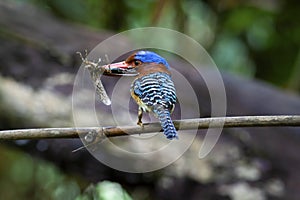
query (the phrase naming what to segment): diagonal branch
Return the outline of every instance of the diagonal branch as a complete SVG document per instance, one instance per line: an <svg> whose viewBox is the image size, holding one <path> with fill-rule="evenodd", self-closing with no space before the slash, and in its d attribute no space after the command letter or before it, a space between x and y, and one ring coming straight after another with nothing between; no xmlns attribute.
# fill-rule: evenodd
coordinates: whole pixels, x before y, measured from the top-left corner
<svg viewBox="0 0 300 200"><path fill-rule="evenodd" d="M56 128L47 128L29 129L7 130L0 131L0 140L8 140L31 139L38 139L61 138L73 138L84 137L87 142L92 142L97 138L123 136L134 134L138 134L156 132L161 131L160 123L144 123L144 127L136 126L106 127L84 127ZM259 127L282 126L300 126L300 115L280 115L276 116L250 116L228 117L199 118L192 119L176 120L174 122L175 127L180 130L203 129L211 128L250 127Z"/></svg>

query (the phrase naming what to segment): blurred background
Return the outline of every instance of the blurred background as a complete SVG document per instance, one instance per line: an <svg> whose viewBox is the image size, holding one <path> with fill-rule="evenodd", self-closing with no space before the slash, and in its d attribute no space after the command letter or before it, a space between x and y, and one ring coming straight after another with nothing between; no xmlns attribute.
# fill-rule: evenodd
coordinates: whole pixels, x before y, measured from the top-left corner
<svg viewBox="0 0 300 200"><path fill-rule="evenodd" d="M300 114L300 3L295 0L226 0L222 1L212 0L160 0L131 1L119 0L5 0L0 2L0 130L9 129L39 127L58 127L73 126L72 115L72 93L74 77L82 62L75 51L91 50L100 42L115 34L128 29L149 26L159 26L179 31L195 39L209 52L222 74L227 94L228 115ZM295 127L278 127L276 128L246 128L226 129L212 152L204 159L199 160L197 156L204 131L199 131L197 139L183 157L167 168L155 172L140 174L127 173L114 170L100 163L85 150L74 153L71 152L82 145L79 139L0 141L0 199L164 199L231 199L235 200L300 199L300 175L300 129ZM193 72L181 71L190 81L200 100L201 116L210 117L210 98L203 80L193 79ZM185 66L178 59L170 60L173 66ZM105 79L108 91L116 80ZM115 46L128 41L116 41Z"/></svg>

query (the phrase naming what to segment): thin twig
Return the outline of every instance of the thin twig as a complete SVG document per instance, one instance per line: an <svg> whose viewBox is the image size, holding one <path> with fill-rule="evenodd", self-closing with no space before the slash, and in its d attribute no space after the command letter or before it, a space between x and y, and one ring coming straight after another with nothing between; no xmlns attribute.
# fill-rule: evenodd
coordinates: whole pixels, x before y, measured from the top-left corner
<svg viewBox="0 0 300 200"><path fill-rule="evenodd" d="M31 139L38 139L61 138L73 138L84 137L87 142L92 142L96 138L109 137L124 136L134 134L139 134L155 132L161 131L161 127L159 123L144 123L144 127L136 126L106 127L81 127L77 128L73 127L67 128L48 128L28 129L8 130L0 131L0 140L8 140ZM181 130L202 129L212 128L247 127L260 127L283 126L300 126L300 115L281 115L277 116L251 116L229 117L198 118L193 119L175 120L174 124L176 128Z"/></svg>

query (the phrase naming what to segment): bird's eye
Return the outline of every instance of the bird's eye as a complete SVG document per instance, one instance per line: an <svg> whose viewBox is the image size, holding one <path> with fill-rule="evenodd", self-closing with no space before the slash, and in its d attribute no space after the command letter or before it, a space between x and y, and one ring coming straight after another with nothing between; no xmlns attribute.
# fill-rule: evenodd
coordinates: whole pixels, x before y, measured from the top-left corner
<svg viewBox="0 0 300 200"><path fill-rule="evenodd" d="M135 66L137 66L141 64L142 62L139 60L134 60L134 62L133 62Z"/></svg>

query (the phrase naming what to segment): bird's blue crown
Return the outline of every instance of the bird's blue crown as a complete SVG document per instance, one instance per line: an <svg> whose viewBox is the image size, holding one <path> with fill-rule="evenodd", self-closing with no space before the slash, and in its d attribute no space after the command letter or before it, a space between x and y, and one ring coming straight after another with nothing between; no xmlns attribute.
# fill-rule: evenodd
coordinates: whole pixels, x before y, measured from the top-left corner
<svg viewBox="0 0 300 200"><path fill-rule="evenodd" d="M166 66L168 70L169 68L170 70L170 67L168 63L164 58L157 54L153 52L149 51L140 51L136 53L134 57L135 59L139 60L144 63L153 63L162 64Z"/></svg>

